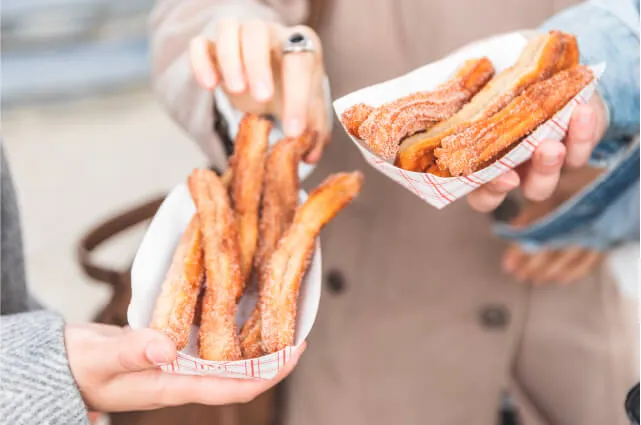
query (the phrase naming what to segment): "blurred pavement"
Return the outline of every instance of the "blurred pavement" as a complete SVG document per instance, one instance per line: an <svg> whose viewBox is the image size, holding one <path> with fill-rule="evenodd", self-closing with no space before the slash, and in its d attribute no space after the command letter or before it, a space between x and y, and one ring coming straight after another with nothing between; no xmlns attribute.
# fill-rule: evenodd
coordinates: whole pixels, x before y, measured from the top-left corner
<svg viewBox="0 0 641 425"><path fill-rule="evenodd" d="M59 311L70 321L89 320L106 301L110 293L104 285L93 283L82 274L75 257L76 244L88 229L122 210L165 192L184 179L191 168L203 165L205 160L196 146L171 121L147 90L138 92L35 106L3 111L1 131L8 154L18 192L22 216L28 276L31 290L46 306ZM119 268L128 267L144 230L138 229L108 245L97 254L100 261Z"/></svg>

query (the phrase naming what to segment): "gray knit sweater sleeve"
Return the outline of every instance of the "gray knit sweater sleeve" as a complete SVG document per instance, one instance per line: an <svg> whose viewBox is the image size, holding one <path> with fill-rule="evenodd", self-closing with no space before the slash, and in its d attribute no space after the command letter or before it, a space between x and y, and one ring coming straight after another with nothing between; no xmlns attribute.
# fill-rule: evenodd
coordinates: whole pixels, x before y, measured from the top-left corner
<svg viewBox="0 0 641 425"><path fill-rule="evenodd" d="M2 401L2 411L0 415L6 424L19 425L65 425L88 424L87 412L70 371L65 350L63 332L64 322L58 314L43 311L7 315L1 317L0 360L0 397Z"/></svg>
<svg viewBox="0 0 641 425"><path fill-rule="evenodd" d="M0 422L13 425L69 425L88 424L87 412L68 365L64 340L64 322L60 315L43 310L33 311L35 305L30 299L26 288L18 208L4 149L0 140L1 170L0 215L1 262L0 301L0 418Z"/></svg>

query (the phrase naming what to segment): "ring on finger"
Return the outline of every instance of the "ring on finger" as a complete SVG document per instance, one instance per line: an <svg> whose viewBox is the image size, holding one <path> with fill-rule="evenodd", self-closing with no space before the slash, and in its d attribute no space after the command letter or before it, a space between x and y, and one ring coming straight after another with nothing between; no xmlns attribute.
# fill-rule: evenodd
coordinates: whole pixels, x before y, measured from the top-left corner
<svg viewBox="0 0 641 425"><path fill-rule="evenodd" d="M315 52L314 43L310 38L299 32L296 32L287 37L283 44L282 50L283 54L296 53L305 53L309 52L311 53Z"/></svg>

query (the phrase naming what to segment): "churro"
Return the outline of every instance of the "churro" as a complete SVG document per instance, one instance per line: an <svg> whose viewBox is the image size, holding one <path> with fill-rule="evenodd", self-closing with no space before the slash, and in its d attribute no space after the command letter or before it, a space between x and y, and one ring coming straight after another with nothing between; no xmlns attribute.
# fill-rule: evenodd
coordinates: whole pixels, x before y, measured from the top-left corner
<svg viewBox="0 0 641 425"><path fill-rule="evenodd" d="M197 217L193 217L180 240L165 278L153 312L150 327L166 334L175 343L178 350L183 349L188 343L191 326L194 321L196 306L204 276L203 253L201 247L201 237L199 221Z"/></svg>
<svg viewBox="0 0 641 425"><path fill-rule="evenodd" d="M309 198L297 209L292 223L279 242L264 272L264 279L260 294L261 327L262 349L268 353L274 352L294 344L295 323L299 288L314 250L315 240L322 228L360 192L363 176L359 172L335 174L327 178L320 186L310 193Z"/></svg>
<svg viewBox="0 0 641 425"><path fill-rule="evenodd" d="M235 321L237 297L243 285L240 261L240 253L234 213L230 205L226 189L220 179L214 172L207 170L194 170L188 180L189 189L195 204L201 230L206 280L205 290L202 301L202 311L200 333L200 357L206 360L236 360L241 358L241 354Z"/></svg>
<svg viewBox="0 0 641 425"><path fill-rule="evenodd" d="M272 125L270 121L251 114L246 114L241 122L235 144L235 150L231 167L231 173L230 194L237 221L241 256L241 269L244 283L250 274L258 238L259 210L260 199L262 191L266 157L269 139L269 135ZM243 286L241 288L238 297L242 295Z"/></svg>

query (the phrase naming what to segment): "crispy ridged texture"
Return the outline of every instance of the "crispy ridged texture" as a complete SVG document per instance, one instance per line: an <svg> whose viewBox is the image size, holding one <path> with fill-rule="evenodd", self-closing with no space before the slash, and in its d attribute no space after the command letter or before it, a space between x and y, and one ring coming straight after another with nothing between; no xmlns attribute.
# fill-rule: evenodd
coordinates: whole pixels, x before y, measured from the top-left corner
<svg viewBox="0 0 641 425"><path fill-rule="evenodd" d="M266 175L263 189L259 230L259 240L255 260L256 270L260 273L263 264L271 255L275 249L278 241L292 221L297 207L300 187L298 172L298 167L302 157L312 146L312 134L306 133L302 137L294 139L290 138L284 139L276 143L269 153L266 166Z"/></svg>
<svg viewBox="0 0 641 425"><path fill-rule="evenodd" d="M436 163L434 163L429 166L425 171L426 173L434 175L440 177L452 177L450 173L446 170L441 169Z"/></svg>
<svg viewBox="0 0 641 425"><path fill-rule="evenodd" d="M261 329L261 319L260 310L257 306L252 312L250 316L243 326L240 333L240 342L243 358L247 359L256 358L262 356L264 353L262 346Z"/></svg>
<svg viewBox="0 0 641 425"><path fill-rule="evenodd" d="M231 186L233 171L232 173L232 168L231 166L221 175L221 180L224 186L229 189ZM229 162L233 164L233 160L231 157L229 161Z"/></svg>
<svg viewBox="0 0 641 425"><path fill-rule="evenodd" d="M483 168L498 158L560 110L594 78L593 74L587 66L575 66L531 86L499 112L491 117L478 121L464 130L450 136L443 140L443 146L435 151L439 166L455 176L466 175Z"/></svg>
<svg viewBox="0 0 641 425"><path fill-rule="evenodd" d="M359 193L363 178L360 172L334 174L329 177L317 188L311 192L306 202L297 209L293 222L281 239L264 272L263 286L260 294L261 334L264 351L268 353L277 351L293 344L294 340L296 312L300 284L313 253L316 238L324 226Z"/></svg>
<svg viewBox="0 0 641 425"><path fill-rule="evenodd" d="M559 71L578 64L578 47L574 36L557 31L552 31L533 38L526 46L515 65L501 72L492 80L466 105L457 113L450 118L438 124L426 132L407 139L401 144L395 165L408 171L425 172L429 166L433 164L433 152L447 136L463 130L477 121L494 115L532 84L546 79Z"/></svg>
<svg viewBox="0 0 641 425"><path fill-rule="evenodd" d="M241 121L237 137L235 142L233 162L231 164L231 179L230 190L233 207L236 213L239 232L239 240L241 252L241 268L244 282L246 281L251 271L258 238L259 204L263 183L265 164L270 132L272 125L270 121L251 114L246 114ZM242 286L237 296L242 296Z"/></svg>
<svg viewBox="0 0 641 425"><path fill-rule="evenodd" d="M360 138L359 133L359 128L372 112L373 112L375 108L360 102L359 104L354 105L346 110L341 115L341 121L345 126L349 134L356 138Z"/></svg>
<svg viewBox="0 0 641 425"><path fill-rule="evenodd" d="M425 131L437 123L452 116L482 88L490 79L494 73L493 64L486 58L467 60L455 73L452 78L432 91L417 92L382 105L371 112L358 129L359 137L365 140L370 149L380 157L386 160L394 159L398 150L398 144L405 137L420 131ZM349 123L353 127L356 123Z"/></svg>
<svg viewBox="0 0 641 425"><path fill-rule="evenodd" d="M166 334L175 343L178 350L182 350L188 344L191 326L194 321L195 312L198 298L200 292L204 274L203 257L201 246L201 238L198 217L193 217L180 240L174 254L173 259L162 286L161 292L157 299L151 322L150 327Z"/></svg>
<svg viewBox="0 0 641 425"><path fill-rule="evenodd" d="M262 285L261 277L264 266L271 256L279 240L292 222L297 205L298 207L299 185L298 166L302 156L312 147L313 137L312 133L306 133L298 138L289 138L283 139L276 143L269 152L266 164L266 171L261 204L261 212L258 245L254 259L255 272L258 277L259 290ZM253 358L262 355L260 332L260 312L257 306L249 319L242 328L240 336L241 349L245 358Z"/></svg>
<svg viewBox="0 0 641 425"><path fill-rule="evenodd" d="M188 180L188 186L196 207L203 242L206 285L202 301L202 312L200 332L200 357L206 360L226 361L240 359L241 355L235 320L237 296L243 285L240 263L240 253L234 213L230 205L226 189L220 179L214 172L207 170L194 170Z"/></svg>

